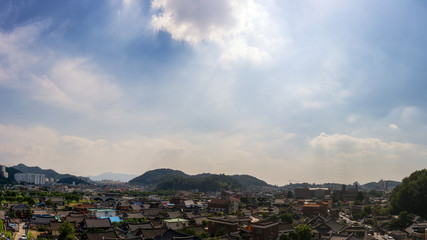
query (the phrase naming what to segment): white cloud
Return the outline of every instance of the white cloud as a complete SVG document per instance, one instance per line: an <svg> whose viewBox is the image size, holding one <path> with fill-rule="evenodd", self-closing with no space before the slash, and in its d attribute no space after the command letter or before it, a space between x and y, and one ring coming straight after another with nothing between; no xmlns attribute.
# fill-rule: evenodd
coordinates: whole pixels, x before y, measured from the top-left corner
<svg viewBox="0 0 427 240"><path fill-rule="evenodd" d="M43 168L52 168L60 172L81 175L92 175L110 171L135 174L141 174L147 170L165 167L179 169L189 173L196 173L205 172L235 174L240 173L249 173L269 181L280 182L281 174L271 175L271 171L277 172L287 165L286 158L292 156L291 141L297 137L295 133L286 133L279 129L263 130L250 133L246 132L237 132L231 135L223 132L207 133L196 133L185 135L168 135L156 137L148 137L140 135L135 135L112 141L106 138L92 139L81 136L61 134L57 131L40 126L24 128L13 126L0 125L0 157L5 165L14 165L21 162L28 165L37 165Z"/></svg>
<svg viewBox="0 0 427 240"><path fill-rule="evenodd" d="M18 89L28 94L30 98L58 107L89 114L108 108L121 96L121 91L119 87L113 83L113 78L106 75L96 69L96 65L91 62L90 58L85 57L79 58L71 58L55 53L48 47L38 42L41 34L49 28L49 21L41 21L18 27L10 32L0 32L0 54L2 55L0 61L0 86L8 88L13 88Z"/></svg>
<svg viewBox="0 0 427 240"><path fill-rule="evenodd" d="M351 115L347 117L347 122L350 123L355 123L360 117L360 115L355 114L351 114Z"/></svg>
<svg viewBox="0 0 427 240"><path fill-rule="evenodd" d="M344 179L356 179L367 178L375 181L374 177L379 178L389 178L393 176L403 177L414 170L419 169L420 165L427 154L426 146L409 143L397 142L386 142L376 138L359 138L346 135L337 134L329 135L322 132L320 135L310 140L309 143L313 151L313 167L320 169L323 166L322 172L328 172Z"/></svg>
<svg viewBox="0 0 427 240"><path fill-rule="evenodd" d="M394 124L390 124L389 127L389 128L394 130L398 130L400 128L398 126Z"/></svg>
<svg viewBox="0 0 427 240"><path fill-rule="evenodd" d="M326 133L322 133L310 141L310 145L315 148L330 152L340 153L347 152L355 152L367 150L374 151L399 151L414 150L416 147L416 145L408 143L392 142L384 142L379 139L375 138L359 138L353 137L346 135L342 135L338 134L328 135Z"/></svg>
<svg viewBox="0 0 427 240"><path fill-rule="evenodd" d="M232 62L238 60L247 60L254 63L262 63L270 60L273 55L278 53L283 46L290 42L290 38L286 34L280 33L284 28L285 24L282 20L280 31L278 26L271 16L268 8L271 8L268 2L257 3L256 1L241 1L213 0L204 1L190 0L179 1L167 0L153 0L152 7L155 13L152 18L151 24L154 30L159 31L161 30L170 33L173 39L178 40L185 41L193 45L197 45L201 43L215 43L223 49L220 58L221 62Z"/></svg>

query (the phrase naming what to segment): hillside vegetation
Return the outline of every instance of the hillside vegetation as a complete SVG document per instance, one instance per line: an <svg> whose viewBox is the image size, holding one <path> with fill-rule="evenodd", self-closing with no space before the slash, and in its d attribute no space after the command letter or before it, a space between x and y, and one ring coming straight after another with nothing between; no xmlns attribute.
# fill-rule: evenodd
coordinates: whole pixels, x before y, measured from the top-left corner
<svg viewBox="0 0 427 240"><path fill-rule="evenodd" d="M409 177L404 178L401 184L395 187L390 197L391 206L395 212L399 212L406 211L413 214L419 215L426 219L427 219L427 169L417 171L413 172Z"/></svg>
<svg viewBox="0 0 427 240"><path fill-rule="evenodd" d="M165 190L197 190L205 192L208 191L216 191L222 189L228 189L243 188L251 186L269 186L267 183L252 176L248 175L231 175L203 173L196 175L189 175L179 170L167 169L155 169L147 172L129 181L130 185L151 186Z"/></svg>

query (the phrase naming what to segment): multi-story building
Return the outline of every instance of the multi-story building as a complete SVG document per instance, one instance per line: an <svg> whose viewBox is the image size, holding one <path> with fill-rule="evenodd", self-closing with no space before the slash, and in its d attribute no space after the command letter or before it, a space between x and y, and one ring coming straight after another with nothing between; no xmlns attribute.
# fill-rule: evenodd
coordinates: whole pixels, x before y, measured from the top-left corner
<svg viewBox="0 0 427 240"><path fill-rule="evenodd" d="M41 185L45 184L45 181L46 179L44 174L28 173L17 173L14 175L15 181L19 182L23 182L37 185Z"/></svg>
<svg viewBox="0 0 427 240"><path fill-rule="evenodd" d="M295 188L295 198L298 199L309 199L314 198L321 199L325 197L326 195L330 195L330 189L326 188Z"/></svg>
<svg viewBox="0 0 427 240"><path fill-rule="evenodd" d="M1 172L0 173L2 177L7 178L8 178L8 172L6 170L6 166L4 165L0 165L1 169Z"/></svg>

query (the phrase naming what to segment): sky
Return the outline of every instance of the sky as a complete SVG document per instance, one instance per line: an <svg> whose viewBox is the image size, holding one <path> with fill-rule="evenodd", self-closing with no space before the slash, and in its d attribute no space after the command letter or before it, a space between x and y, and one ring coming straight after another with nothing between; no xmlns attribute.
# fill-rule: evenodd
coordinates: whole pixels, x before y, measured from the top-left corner
<svg viewBox="0 0 427 240"><path fill-rule="evenodd" d="M78 0L62 1L6 0L0 2L0 127L0 163L9 166L24 164L82 176L111 172L139 175L156 168L173 168L192 174L204 173L249 174L272 184L282 185L300 182L318 183L333 182L345 183L378 181L382 179L399 180L427 166L427 44L427 2L418 0L398 1L384 1L236 0L156 0L150 1L122 0L98 1Z"/></svg>

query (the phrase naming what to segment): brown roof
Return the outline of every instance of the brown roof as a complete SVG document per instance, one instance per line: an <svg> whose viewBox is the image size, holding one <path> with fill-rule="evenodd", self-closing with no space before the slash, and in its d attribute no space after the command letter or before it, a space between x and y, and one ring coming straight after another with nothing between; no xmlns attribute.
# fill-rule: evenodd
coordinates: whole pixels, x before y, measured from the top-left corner
<svg viewBox="0 0 427 240"><path fill-rule="evenodd" d="M79 223L84 221L85 217L83 216L67 216L65 219L66 221L71 222L75 222Z"/></svg>
<svg viewBox="0 0 427 240"><path fill-rule="evenodd" d="M58 231L58 229L62 224L62 222L55 222L53 221L49 223L49 227L48 227L50 231ZM74 229L74 225L72 223L72 225Z"/></svg>
<svg viewBox="0 0 427 240"><path fill-rule="evenodd" d="M159 228L155 229L141 229L141 233L145 240L146 239L152 239L157 236L164 234L167 230L166 228Z"/></svg>
<svg viewBox="0 0 427 240"><path fill-rule="evenodd" d="M152 224L150 223L152 222L145 222L143 223L133 224L129 223L128 225L131 232L132 230L132 232L139 229L152 229L154 228Z"/></svg>
<svg viewBox="0 0 427 240"><path fill-rule="evenodd" d="M85 219L85 227L88 228L109 228L111 227L111 223L109 218L104 218L106 219Z"/></svg>
<svg viewBox="0 0 427 240"><path fill-rule="evenodd" d="M106 238L114 239L118 238L117 234L113 231L109 231L105 232L87 232L86 235L88 240L102 240Z"/></svg>
<svg viewBox="0 0 427 240"><path fill-rule="evenodd" d="M229 202L229 200L217 199L212 199L208 204L209 207L218 208L224 208L228 206Z"/></svg>

